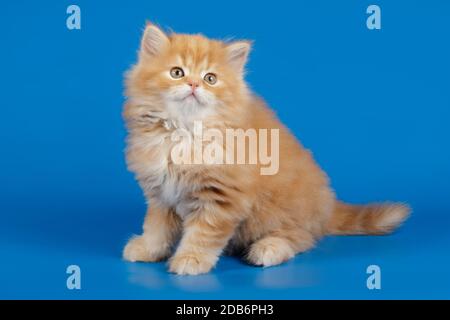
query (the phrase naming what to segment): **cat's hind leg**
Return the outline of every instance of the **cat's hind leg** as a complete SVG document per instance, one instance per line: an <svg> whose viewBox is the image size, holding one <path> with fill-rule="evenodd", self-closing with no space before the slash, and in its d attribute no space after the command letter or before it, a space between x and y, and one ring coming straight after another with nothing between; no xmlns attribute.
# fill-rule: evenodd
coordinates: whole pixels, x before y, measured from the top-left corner
<svg viewBox="0 0 450 320"><path fill-rule="evenodd" d="M270 234L261 238L253 243L250 247L246 256L246 260L250 263L259 266L267 267L280 264L294 257L298 253L306 251L314 246L314 237L307 231L300 230L295 232L291 231L289 235L283 235L279 233L275 234Z"/></svg>

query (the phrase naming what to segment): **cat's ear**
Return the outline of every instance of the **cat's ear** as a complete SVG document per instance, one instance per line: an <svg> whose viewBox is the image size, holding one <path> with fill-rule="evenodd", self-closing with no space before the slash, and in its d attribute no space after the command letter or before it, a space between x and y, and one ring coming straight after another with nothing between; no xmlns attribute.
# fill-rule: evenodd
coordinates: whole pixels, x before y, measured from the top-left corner
<svg viewBox="0 0 450 320"><path fill-rule="evenodd" d="M140 54L146 56L151 56L149 57L155 56L162 52L167 45L168 45L170 41L166 34L159 28L151 23L147 22L146 28L142 37Z"/></svg>
<svg viewBox="0 0 450 320"><path fill-rule="evenodd" d="M237 41L229 44L226 47L228 63L238 72L243 72L251 47L251 41Z"/></svg>

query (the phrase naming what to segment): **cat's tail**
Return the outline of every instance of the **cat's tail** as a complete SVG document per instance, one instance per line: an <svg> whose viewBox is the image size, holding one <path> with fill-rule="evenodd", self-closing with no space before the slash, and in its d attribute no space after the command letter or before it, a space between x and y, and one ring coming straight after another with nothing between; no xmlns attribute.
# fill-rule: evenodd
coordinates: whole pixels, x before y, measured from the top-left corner
<svg viewBox="0 0 450 320"><path fill-rule="evenodd" d="M405 221L408 217L411 211L410 207L407 204L397 203L371 204L367 205L351 205L337 201L334 211L327 225L327 231L329 234L340 235L375 234L386 234L391 232Z"/></svg>

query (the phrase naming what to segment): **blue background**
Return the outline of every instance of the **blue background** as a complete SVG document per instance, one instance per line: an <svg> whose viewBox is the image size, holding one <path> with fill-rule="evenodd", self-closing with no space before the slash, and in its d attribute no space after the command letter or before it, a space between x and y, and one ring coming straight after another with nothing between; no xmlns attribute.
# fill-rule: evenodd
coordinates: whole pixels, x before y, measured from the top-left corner
<svg viewBox="0 0 450 320"><path fill-rule="evenodd" d="M450 298L450 273L449 266L450 152L448 140L450 133L450 1L241 1L129 1L75 1L82 11L82 29L70 31L66 27L68 1L10 1L3 3L0 13L1 154L0 165L0 298L160 298L270 298L309 299ZM123 73L135 60L141 32L146 18L179 32L202 32L211 37L224 38L231 36L255 40L247 78L253 89L267 100L281 118L313 153L321 166L327 171L340 199L357 203L382 200L407 201L415 210L410 220L395 234L383 237L327 237L316 248L281 266L267 269L250 267L231 257L223 257L212 273L196 277L183 277L167 274L165 264L134 264L121 261L121 250L130 234L140 232L145 210L144 198L131 173L127 172L123 154L125 131L121 115L123 96ZM382 12L382 30L372 32L366 28L366 7L373 3L380 5ZM372 264L380 265L382 273L382 289L369 291L366 286L366 267ZM82 271L82 290L66 289L66 266L78 264Z"/></svg>

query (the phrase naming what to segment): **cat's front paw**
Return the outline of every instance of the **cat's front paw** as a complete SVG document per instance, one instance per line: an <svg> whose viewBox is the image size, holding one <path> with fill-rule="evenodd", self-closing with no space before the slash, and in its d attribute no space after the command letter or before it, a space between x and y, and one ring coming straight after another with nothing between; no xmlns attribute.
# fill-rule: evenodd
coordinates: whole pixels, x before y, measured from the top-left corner
<svg viewBox="0 0 450 320"><path fill-rule="evenodd" d="M217 257L213 257L205 254L197 253L190 253L188 254L176 254L170 261L169 267L169 271L181 275L196 275L206 273L210 271L215 265L217 261Z"/></svg>
<svg viewBox="0 0 450 320"><path fill-rule="evenodd" d="M142 262L155 262L167 259L170 253L168 249L165 247L152 246L143 236L135 236L129 240L123 251L123 259L133 262L141 261Z"/></svg>

